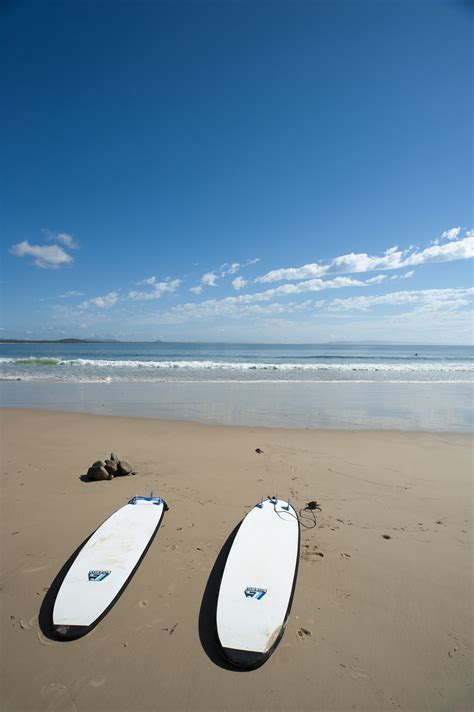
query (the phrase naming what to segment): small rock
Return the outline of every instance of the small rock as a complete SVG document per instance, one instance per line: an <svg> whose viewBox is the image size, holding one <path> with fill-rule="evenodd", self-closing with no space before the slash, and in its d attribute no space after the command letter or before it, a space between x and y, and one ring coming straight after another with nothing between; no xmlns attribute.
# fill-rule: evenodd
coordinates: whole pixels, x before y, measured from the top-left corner
<svg viewBox="0 0 474 712"><path fill-rule="evenodd" d="M124 460L120 460L118 463L118 470L117 474L124 476L132 473L133 469L131 465L128 461Z"/></svg>
<svg viewBox="0 0 474 712"><path fill-rule="evenodd" d="M391 536L387 534L383 534L382 537L385 539L391 539Z"/></svg>
<svg viewBox="0 0 474 712"><path fill-rule="evenodd" d="M259 448L257 448L256 447L255 452L259 454L264 454L264 451Z"/></svg>
<svg viewBox="0 0 474 712"><path fill-rule="evenodd" d="M94 466L88 469L87 476L88 478L96 481L112 479L113 475L108 472L105 467L99 466Z"/></svg>
<svg viewBox="0 0 474 712"><path fill-rule="evenodd" d="M114 461L119 462L120 459L116 453L112 452L110 458L110 460Z"/></svg>
<svg viewBox="0 0 474 712"><path fill-rule="evenodd" d="M106 461L99 460L99 461L94 462L92 465L92 467L105 467Z"/></svg>

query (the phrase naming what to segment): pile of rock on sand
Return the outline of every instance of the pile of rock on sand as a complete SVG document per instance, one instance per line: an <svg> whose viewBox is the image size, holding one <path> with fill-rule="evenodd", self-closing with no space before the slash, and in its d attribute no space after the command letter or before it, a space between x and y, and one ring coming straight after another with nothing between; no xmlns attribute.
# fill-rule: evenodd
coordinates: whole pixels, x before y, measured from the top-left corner
<svg viewBox="0 0 474 712"><path fill-rule="evenodd" d="M118 476L136 475L138 473L133 470L132 466L128 461L119 458L117 454L112 452L109 459L96 461L89 469L86 476L90 480L110 480Z"/></svg>

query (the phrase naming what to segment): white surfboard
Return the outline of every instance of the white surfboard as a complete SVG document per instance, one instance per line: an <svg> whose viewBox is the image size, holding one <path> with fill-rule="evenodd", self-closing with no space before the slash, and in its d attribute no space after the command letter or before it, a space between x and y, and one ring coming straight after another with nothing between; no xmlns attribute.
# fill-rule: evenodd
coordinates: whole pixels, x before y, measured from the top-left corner
<svg viewBox="0 0 474 712"><path fill-rule="evenodd" d="M216 616L218 641L224 657L235 666L253 668L263 663L272 653L282 636L290 608L296 579L299 551L299 522L296 513L289 503L276 499L268 499L253 507L243 520L232 544L223 573L219 592Z"/></svg>
<svg viewBox="0 0 474 712"><path fill-rule="evenodd" d="M164 500L154 496L146 497L136 496L107 519L95 532L80 551L66 575L58 592L53 609L53 628L59 636L69 638L79 637L85 634L102 618L118 597L142 559L156 532L167 507Z"/></svg>

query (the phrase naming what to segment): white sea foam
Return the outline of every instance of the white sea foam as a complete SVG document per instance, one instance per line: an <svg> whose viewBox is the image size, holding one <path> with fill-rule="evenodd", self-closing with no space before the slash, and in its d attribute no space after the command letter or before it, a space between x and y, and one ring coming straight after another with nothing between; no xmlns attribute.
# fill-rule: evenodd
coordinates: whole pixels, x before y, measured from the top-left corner
<svg viewBox="0 0 474 712"><path fill-rule="evenodd" d="M474 361L452 361L430 360L420 361L412 360L408 361L382 360L366 361L350 360L342 362L292 363L278 363L183 360L175 361L85 359L53 359L45 357L19 358L0 358L0 364L23 366L43 367L48 370L58 366L63 367L73 367L105 369L148 369L161 370L216 371L245 372L249 371L312 372L324 371L335 372L366 372L431 373L435 372L452 373L457 372L474 373Z"/></svg>
<svg viewBox="0 0 474 712"><path fill-rule="evenodd" d="M386 379L381 380L348 378L344 379L331 378L327 379L269 378L262 379L252 378L230 378L218 379L202 378L198 379L165 377L161 378L144 378L138 377L131 379L125 376L84 376L50 375L46 377L41 374L30 373L19 376L15 374L0 374L0 381L53 382L75 384L92 384L96 383L109 384L129 383L138 384L217 384L221 385L232 384L245 384L254 385L277 384L281 385L298 384L318 384L323 385L338 384L399 385L403 384L418 385L436 384L443 385L461 384L473 385L473 379L416 379L412 378Z"/></svg>

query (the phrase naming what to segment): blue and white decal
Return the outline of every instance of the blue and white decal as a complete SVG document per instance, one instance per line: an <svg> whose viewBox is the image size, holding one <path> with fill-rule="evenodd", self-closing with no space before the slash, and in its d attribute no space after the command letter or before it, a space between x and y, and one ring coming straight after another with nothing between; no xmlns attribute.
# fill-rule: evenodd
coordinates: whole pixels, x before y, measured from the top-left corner
<svg viewBox="0 0 474 712"><path fill-rule="evenodd" d="M253 598L257 600L261 600L265 595L267 593L267 589L258 588L252 587L247 587L244 592L246 598Z"/></svg>
<svg viewBox="0 0 474 712"><path fill-rule="evenodd" d="M91 581L102 581L112 572L110 571L91 570L93 571L89 571L88 576L88 580Z"/></svg>

